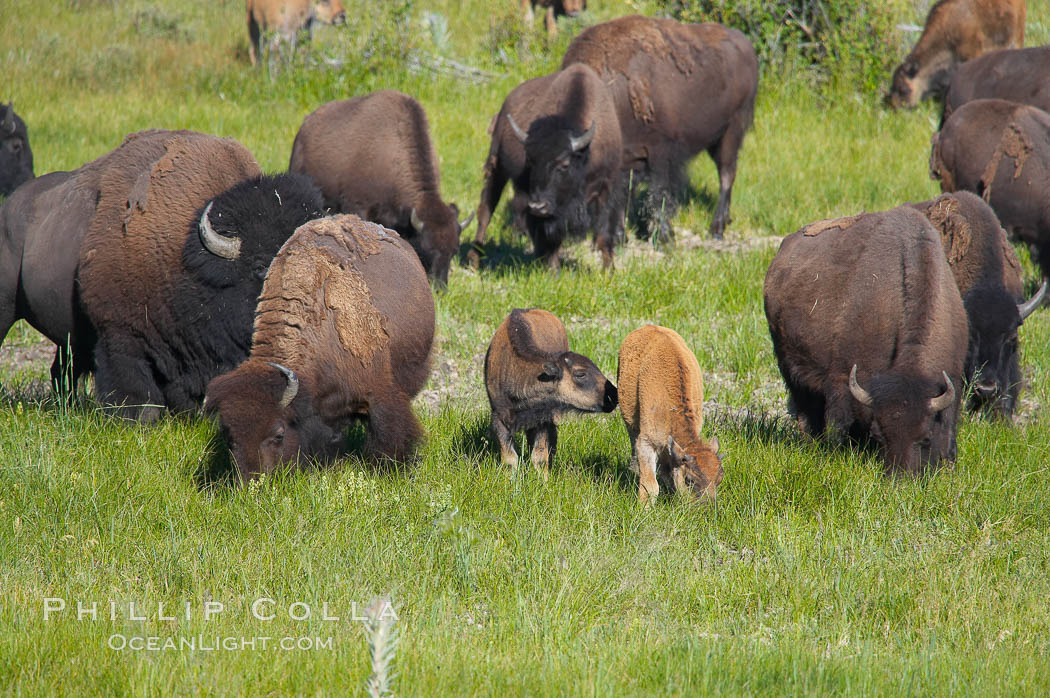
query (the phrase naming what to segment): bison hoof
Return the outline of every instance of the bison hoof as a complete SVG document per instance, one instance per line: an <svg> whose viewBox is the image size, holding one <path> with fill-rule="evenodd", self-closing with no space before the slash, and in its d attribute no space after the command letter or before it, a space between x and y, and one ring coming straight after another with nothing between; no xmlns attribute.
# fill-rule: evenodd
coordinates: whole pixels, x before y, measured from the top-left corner
<svg viewBox="0 0 1050 698"><path fill-rule="evenodd" d="M481 254L475 249L471 249L467 255L467 260L468 264L472 269L477 270L480 268Z"/></svg>

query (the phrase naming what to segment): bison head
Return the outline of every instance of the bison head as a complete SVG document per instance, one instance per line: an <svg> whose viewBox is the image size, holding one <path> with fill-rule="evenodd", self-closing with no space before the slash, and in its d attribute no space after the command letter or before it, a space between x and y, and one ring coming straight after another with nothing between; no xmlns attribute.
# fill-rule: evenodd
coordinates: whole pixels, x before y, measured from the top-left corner
<svg viewBox="0 0 1050 698"><path fill-rule="evenodd" d="M313 18L320 23L340 25L345 24L346 20L346 14L343 6L341 0L317 0L313 5Z"/></svg>
<svg viewBox="0 0 1050 698"><path fill-rule="evenodd" d="M854 399L871 410L870 435L881 447L887 470L917 474L926 464L935 464L942 460L954 461L956 456L955 428L958 409L955 386L946 372L942 372L941 380L891 374L877 374L872 377L869 388L862 387L857 380L857 366L853 365L849 378L849 387Z"/></svg>
<svg viewBox="0 0 1050 698"><path fill-rule="evenodd" d="M543 364L538 380L543 391L548 393L548 401L558 409L568 409L585 412L611 412L618 405L618 394L615 385L611 383L591 360L585 356L571 351L562 353Z"/></svg>
<svg viewBox="0 0 1050 698"><path fill-rule="evenodd" d="M579 233L578 226L586 227L585 214L584 184L590 158L590 145L597 129L593 120L587 129L581 131L572 127L560 116L546 116L533 121L527 134L517 125L509 113L508 120L515 134L524 145L526 156L526 165L529 175L528 214L534 218L547 220L561 219L571 233Z"/></svg>
<svg viewBox="0 0 1050 698"><path fill-rule="evenodd" d="M1033 298L1019 305L1003 288L977 286L967 293L964 301L970 326L970 339L966 363L966 374L972 381L974 390L970 406L986 411L990 415L1008 419L1012 417L1021 383L1018 353L1018 329L1026 318L1041 305L1047 290L1046 281Z"/></svg>
<svg viewBox="0 0 1050 698"><path fill-rule="evenodd" d="M914 108L922 97L920 88L917 83L917 77L919 69L918 61L909 58L896 68L892 77L891 87L885 99L885 104L895 110L902 107Z"/></svg>
<svg viewBox="0 0 1050 698"><path fill-rule="evenodd" d="M309 392L293 371L279 364L249 360L233 371L213 379L208 385L205 403L206 413L218 416L221 436L241 480L247 481L271 472L280 464L303 458L328 456L339 443L339 435L327 427L313 414Z"/></svg>
<svg viewBox="0 0 1050 698"><path fill-rule="evenodd" d="M5 105L0 104L0 197L8 196L22 183L34 177L32 153L29 146L27 129L22 119L14 112L12 103Z"/></svg>
<svg viewBox="0 0 1050 698"><path fill-rule="evenodd" d="M678 444L672 436L668 436L668 450L671 461L671 469L675 479L676 489L688 492L701 501L715 501L717 494L717 488L723 477L722 457L719 453L719 444L716 437L706 444L698 438L693 438L684 444Z"/></svg>
<svg viewBox="0 0 1050 698"><path fill-rule="evenodd" d="M415 234L405 236L416 251L430 280L440 288L447 287L448 273L452 257L458 252L461 232L474 218L473 212L463 221L458 221L459 211L455 204L444 204L437 196L435 200L427 201L420 209L412 208L410 218L410 222Z"/></svg>
<svg viewBox="0 0 1050 698"><path fill-rule="evenodd" d="M586 9L587 4L586 0L560 0L560 9L563 14L571 17L575 17L580 12Z"/></svg>

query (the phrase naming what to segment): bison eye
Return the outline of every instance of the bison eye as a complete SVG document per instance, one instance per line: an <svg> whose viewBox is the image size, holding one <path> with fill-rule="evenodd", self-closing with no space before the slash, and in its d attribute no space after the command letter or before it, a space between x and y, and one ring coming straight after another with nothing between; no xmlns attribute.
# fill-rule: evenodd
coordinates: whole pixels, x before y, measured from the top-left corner
<svg viewBox="0 0 1050 698"><path fill-rule="evenodd" d="M573 377L577 379L582 379L586 378L587 374L586 370L577 370L572 372Z"/></svg>
<svg viewBox="0 0 1050 698"><path fill-rule="evenodd" d="M12 152L16 154L20 152L22 148L21 140L9 140L6 145L8 149Z"/></svg>

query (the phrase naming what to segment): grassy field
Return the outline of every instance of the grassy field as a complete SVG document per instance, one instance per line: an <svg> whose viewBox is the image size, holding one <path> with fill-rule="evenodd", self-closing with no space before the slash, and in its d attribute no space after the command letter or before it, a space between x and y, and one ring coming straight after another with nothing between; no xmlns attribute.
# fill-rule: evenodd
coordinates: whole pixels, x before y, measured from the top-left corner
<svg viewBox="0 0 1050 698"><path fill-rule="evenodd" d="M195 417L172 418L148 429L107 420L87 396L72 409L55 403L45 388L51 352L24 323L9 333L0 355L0 687L9 694L218 695L361 694L372 669L361 616L371 599L390 598L399 635L392 688L400 695L1004 694L1045 695L1050 635L1050 315L1034 314L1020 331L1026 388L1013 426L962 418L957 465L917 480L887 481L877 458L835 440L805 442L789 420L761 306L761 280L781 238L809 221L933 197L926 161L937 108L889 114L874 95L816 86L804 71L770 69L763 74L754 128L744 144L726 242L705 239L717 192L714 167L702 156L690 168L696 193L676 218L677 247L660 249L635 239L617 250L617 270L607 275L586 243L569 247L567 268L556 277L534 264L497 211L493 260L479 272L454 264L447 293L438 297L438 334L432 379L417 403L429 435L418 465L403 473L380 472L354 457L329 469L284 473L244 488L202 487L202 472L214 448L214 425ZM269 172L284 169L301 118L323 102L390 86L414 94L428 110L447 197L467 209L476 205L490 117L517 82L554 69L571 34L586 23L656 6L644 1L601 1L553 41L515 20L517 2L418 0L398 36L389 2L382 22L353 12L348 27L317 32L315 52L274 76L249 69L241 1L7 0L0 8L1 89L28 123L38 173L74 168L118 146L125 133L149 127L188 128L239 139ZM612 377L620 340L646 321L673 327L688 341L706 374L706 435L717 434L727 460L717 509L666 497L650 510L639 508L627 434L618 413L566 423L550 481L505 472L489 439L480 363L495 327L512 307L547 307L565 320L572 344ZM420 57L442 56L492 75L478 83L428 69L408 70L407 45ZM1050 41L1050 0L1029 1L1028 44ZM922 23L919 9L900 21ZM136 648L154 636L159 649ZM77 602L97 614L77 616Z"/></svg>

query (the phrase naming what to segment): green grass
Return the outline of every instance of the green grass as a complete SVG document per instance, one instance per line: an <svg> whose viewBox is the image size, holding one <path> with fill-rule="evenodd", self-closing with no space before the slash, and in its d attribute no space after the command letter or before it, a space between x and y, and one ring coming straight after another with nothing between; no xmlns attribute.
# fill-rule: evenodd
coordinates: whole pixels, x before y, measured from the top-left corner
<svg viewBox="0 0 1050 698"><path fill-rule="evenodd" d="M372 668L360 617L368 600L389 594L399 617L394 689L401 695L1044 694L1050 687L1045 668L1050 650L1050 419L1050 319L1037 313L1021 329L1023 369L1028 383L1015 426L962 418L957 465L917 480L887 480L876 457L834 440L805 441L789 421L761 307L761 284L778 238L813 220L932 197L926 164L936 106L905 113L884 113L876 96L812 87L805 78L769 70L763 76L755 123L742 151L728 245L711 247L704 239L717 195L714 167L701 155L689 170L698 195L677 215L678 248L658 249L636 239L617 251L617 270L607 275L585 243L569 247L567 268L557 277L528 262L499 209L494 223L499 254L480 273L456 265L447 292L437 298L438 339L432 379L418 404L428 435L418 463L404 473L380 471L354 457L329 469L282 473L246 488L203 485L202 472L214 448L214 426L200 418L173 418L148 428L115 423L87 397L70 409L56 403L45 388L49 359L0 368L0 686L10 694L263 695L362 693ZM511 1L495 12L479 0L418 2L415 10L443 12L452 31L446 46L432 45L418 22L409 38L417 46L500 76L477 86L443 75L410 73L394 59L360 58L371 32L368 18L353 19L348 29L320 31L315 55L360 59L333 70L294 64L272 79L248 69L242 3L96 0L43 3L15 0L0 7L0 53L9 97L29 125L38 173L77 166L116 147L127 132L150 127L189 128L239 139L268 171L283 170L301 117L323 102L392 86L417 96L429 113L447 198L469 209L477 201L489 119L518 81L554 69L575 23L555 41L520 26ZM551 480L507 474L490 442L480 363L490 337L510 308L545 306L564 319L573 345L612 376L622 337L647 321L675 328L693 348L705 373L708 434L717 434L727 460L717 508L666 498L649 511L639 507L627 436L618 413L565 423ZM199 651L116 651L107 646L118 636L270 638L267 649ZM1048 3L1029 2L1029 44L1047 40ZM21 323L5 338L4 356L40 345L37 333ZM656 3L594 2L585 21L597 21ZM302 652L273 649L283 636L321 642ZM256 599L273 599L271 621L251 616ZM97 603L98 620L76 619L76 602ZM68 609L44 621L46 598L64 598ZM309 604L310 619L290 619L290 605ZM225 611L205 621L206 603L223 602ZM177 621L158 620L158 603L176 612ZM148 620L129 619L130 602Z"/></svg>

